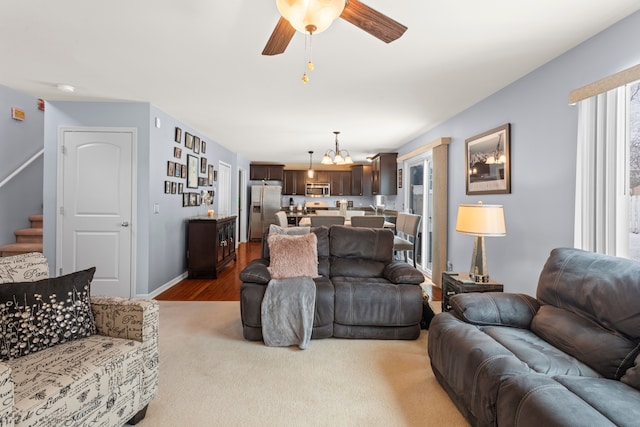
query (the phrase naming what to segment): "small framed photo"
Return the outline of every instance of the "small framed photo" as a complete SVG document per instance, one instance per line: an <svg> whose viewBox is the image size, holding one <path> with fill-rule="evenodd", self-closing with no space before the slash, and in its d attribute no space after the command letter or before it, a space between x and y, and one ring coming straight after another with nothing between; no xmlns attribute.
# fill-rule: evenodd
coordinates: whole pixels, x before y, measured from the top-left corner
<svg viewBox="0 0 640 427"><path fill-rule="evenodd" d="M207 160L204 156L200 158L200 173L205 174L207 173Z"/></svg>
<svg viewBox="0 0 640 427"><path fill-rule="evenodd" d="M172 178L175 174L175 162L169 161L167 163L167 176L172 176Z"/></svg>
<svg viewBox="0 0 640 427"><path fill-rule="evenodd" d="M214 181L217 181L218 172L217 171L218 170L214 171L213 176Z"/></svg>
<svg viewBox="0 0 640 427"><path fill-rule="evenodd" d="M211 186L213 185L214 179L214 168L212 164L208 165L208 185Z"/></svg>
<svg viewBox="0 0 640 427"><path fill-rule="evenodd" d="M186 164L182 164L181 167L181 178L187 179L187 166Z"/></svg>
<svg viewBox="0 0 640 427"><path fill-rule="evenodd" d="M174 147L174 158L178 158L179 159L181 158L182 150L182 149L178 147Z"/></svg>
<svg viewBox="0 0 640 427"><path fill-rule="evenodd" d="M175 142L180 143L181 143L182 139L182 129L178 127L175 127L175 133L174 138Z"/></svg>
<svg viewBox="0 0 640 427"><path fill-rule="evenodd" d="M189 193L189 205L192 206L198 206L197 199L197 193Z"/></svg>
<svg viewBox="0 0 640 427"><path fill-rule="evenodd" d="M187 188L198 188L198 159L195 155L187 154Z"/></svg>
<svg viewBox="0 0 640 427"><path fill-rule="evenodd" d="M201 153L204 154L206 153L206 143L205 141L201 141Z"/></svg>
<svg viewBox="0 0 640 427"><path fill-rule="evenodd" d="M506 124L465 140L466 146L466 195L491 194L511 194L511 184L510 180L511 170L510 145L510 123Z"/></svg>
<svg viewBox="0 0 640 427"><path fill-rule="evenodd" d="M190 198L189 195L191 193L182 193L182 202L183 200L182 206L184 207L188 207L189 205Z"/></svg>
<svg viewBox="0 0 640 427"><path fill-rule="evenodd" d="M200 138L196 136L194 136L193 140L193 149L194 153L199 154L200 152Z"/></svg>
<svg viewBox="0 0 640 427"><path fill-rule="evenodd" d="M182 165L178 163L176 163L175 166L175 177L176 177L180 178L182 173Z"/></svg>
<svg viewBox="0 0 640 427"><path fill-rule="evenodd" d="M176 194L177 192L177 184L176 182L172 182L171 185L171 194Z"/></svg>
<svg viewBox="0 0 640 427"><path fill-rule="evenodd" d="M193 148L193 144L194 138L193 140L193 135L187 132L185 132L185 147L189 149L191 149Z"/></svg>
<svg viewBox="0 0 640 427"><path fill-rule="evenodd" d="M171 182L169 181L164 181L164 193L166 194L170 194L171 190Z"/></svg>
<svg viewBox="0 0 640 427"><path fill-rule="evenodd" d="M402 188L402 173L403 169L401 168L399 168L397 172L397 180L398 188Z"/></svg>
<svg viewBox="0 0 640 427"><path fill-rule="evenodd" d="M177 187L178 194L183 194L184 190L183 192L184 187L183 189L183 183L178 183L178 189Z"/></svg>

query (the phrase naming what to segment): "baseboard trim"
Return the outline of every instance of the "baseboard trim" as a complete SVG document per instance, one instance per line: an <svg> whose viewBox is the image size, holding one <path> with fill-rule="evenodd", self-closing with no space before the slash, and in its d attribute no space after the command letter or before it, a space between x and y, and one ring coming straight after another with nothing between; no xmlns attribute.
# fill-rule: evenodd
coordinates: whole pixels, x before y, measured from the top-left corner
<svg viewBox="0 0 640 427"><path fill-rule="evenodd" d="M150 293L146 294L136 294L136 297L139 298L152 299L169 289L184 279L188 277L188 272L186 271L180 275L161 286Z"/></svg>

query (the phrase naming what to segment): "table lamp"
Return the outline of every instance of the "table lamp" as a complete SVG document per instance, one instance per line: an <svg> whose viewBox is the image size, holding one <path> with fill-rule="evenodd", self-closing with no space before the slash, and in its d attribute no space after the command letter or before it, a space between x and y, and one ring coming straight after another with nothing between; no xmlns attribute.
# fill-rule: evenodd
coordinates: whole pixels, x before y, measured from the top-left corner
<svg viewBox="0 0 640 427"><path fill-rule="evenodd" d="M506 235L503 206L501 205L484 205L481 201L476 204L460 204L458 210L456 229L457 232L470 235L475 236L471 265L469 276L475 282L480 282L484 283L489 282L489 278L486 261L484 237L489 236L502 236Z"/></svg>

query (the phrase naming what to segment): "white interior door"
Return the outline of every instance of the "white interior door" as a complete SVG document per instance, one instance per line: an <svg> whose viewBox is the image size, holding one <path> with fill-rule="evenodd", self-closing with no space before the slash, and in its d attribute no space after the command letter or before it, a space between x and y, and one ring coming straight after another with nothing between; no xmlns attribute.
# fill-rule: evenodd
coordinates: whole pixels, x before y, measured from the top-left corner
<svg viewBox="0 0 640 427"><path fill-rule="evenodd" d="M95 266L96 270L92 284L92 294L99 294L128 297L132 297L133 229L133 207L132 203L134 146L136 136L135 131L102 131L69 129L63 130L59 143L59 186L58 191L57 252L58 274L65 274Z"/></svg>

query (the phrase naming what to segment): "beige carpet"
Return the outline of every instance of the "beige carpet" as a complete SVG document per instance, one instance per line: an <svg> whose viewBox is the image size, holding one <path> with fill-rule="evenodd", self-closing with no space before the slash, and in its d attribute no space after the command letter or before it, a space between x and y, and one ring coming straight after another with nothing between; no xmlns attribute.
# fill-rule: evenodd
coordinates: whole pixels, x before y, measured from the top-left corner
<svg viewBox="0 0 640 427"><path fill-rule="evenodd" d="M262 342L251 342L243 340L238 302L174 302L160 301L160 385L158 395L151 403L146 417L138 426L369 426L467 426L466 422L434 378L427 354L427 331L417 341L387 341L331 339L312 340L307 350L301 351L297 347L281 348L265 347Z"/></svg>

